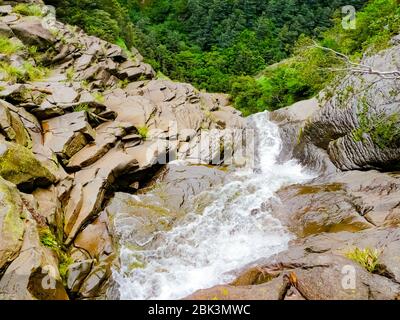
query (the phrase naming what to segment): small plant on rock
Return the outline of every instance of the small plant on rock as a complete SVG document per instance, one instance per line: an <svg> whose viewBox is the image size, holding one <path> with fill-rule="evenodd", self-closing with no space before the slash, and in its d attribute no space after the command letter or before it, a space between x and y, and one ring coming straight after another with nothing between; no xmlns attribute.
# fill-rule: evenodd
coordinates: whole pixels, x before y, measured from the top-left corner
<svg viewBox="0 0 400 320"><path fill-rule="evenodd" d="M89 113L91 111L89 105L85 103L83 103L78 105L74 107L73 108L73 112L79 112L84 111Z"/></svg>
<svg viewBox="0 0 400 320"><path fill-rule="evenodd" d="M25 72L26 76L26 79L29 81L36 81L40 80L44 78L48 75L49 72L47 68L40 66L34 66L30 63L27 62L23 64L23 68Z"/></svg>
<svg viewBox="0 0 400 320"><path fill-rule="evenodd" d="M25 76L24 70L22 68L18 68L7 63L0 63L0 74L2 77L4 81L11 82L13 83L23 81Z"/></svg>
<svg viewBox="0 0 400 320"><path fill-rule="evenodd" d="M146 126L141 126L143 127L138 127L137 129L138 133L143 139L147 139L149 134L149 128Z"/></svg>
<svg viewBox="0 0 400 320"><path fill-rule="evenodd" d="M20 51L23 47L23 45L8 38L1 36L0 37L0 54L11 55Z"/></svg>
<svg viewBox="0 0 400 320"><path fill-rule="evenodd" d="M355 248L355 249L346 253L346 257L356 262L366 269L369 273L374 273L378 271L379 257L379 251L375 249L373 250L369 248L362 249L358 248Z"/></svg>
<svg viewBox="0 0 400 320"><path fill-rule="evenodd" d="M92 95L96 102L101 104L104 103L105 99L104 95L102 93L98 92L93 92Z"/></svg>
<svg viewBox="0 0 400 320"><path fill-rule="evenodd" d="M75 76L75 72L73 68L71 67L67 69L66 72L66 77L68 82L72 82Z"/></svg>
<svg viewBox="0 0 400 320"><path fill-rule="evenodd" d="M60 247L54 235L50 230L49 228L41 228L43 229L39 230L39 234L41 243L46 247L50 248L57 252L60 250Z"/></svg>
<svg viewBox="0 0 400 320"><path fill-rule="evenodd" d="M68 268L74 262L72 258L67 254L65 249L61 243L60 245L55 236L48 227L39 229L39 235L42 245L53 250L57 254L59 261L59 265L58 267L60 275L65 285Z"/></svg>
<svg viewBox="0 0 400 320"><path fill-rule="evenodd" d="M13 12L16 13L18 13L22 15L29 16L43 16L43 11L41 7L41 6L34 4L28 4L22 3L17 5L13 8Z"/></svg>

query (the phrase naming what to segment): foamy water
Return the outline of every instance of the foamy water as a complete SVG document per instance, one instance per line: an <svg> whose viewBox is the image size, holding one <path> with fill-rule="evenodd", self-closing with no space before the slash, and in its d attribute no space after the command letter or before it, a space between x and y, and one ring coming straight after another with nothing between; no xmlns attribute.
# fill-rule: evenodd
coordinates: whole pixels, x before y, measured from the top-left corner
<svg viewBox="0 0 400 320"><path fill-rule="evenodd" d="M171 230L160 235L157 248L143 251L133 250L128 243L121 243L120 257L121 261L121 269L114 272L114 277L118 283L121 299L180 299L198 290L230 282L235 278L229 271L239 268L253 261L270 256L286 249L292 237L277 219L273 218L269 212L259 210L263 204L273 197L275 192L285 185L304 182L310 178L294 160L280 165L275 160L281 149L281 143L277 126L268 121L268 113L260 113L249 118L249 123L257 130L257 154L255 168L242 168L231 174L229 181L225 184L203 192L194 201L193 212L188 214ZM205 201L209 204L200 212L195 209L197 204ZM144 264L144 268L129 269L136 260ZM120 227L119 233L130 232ZM117 230L120 224L116 221Z"/></svg>

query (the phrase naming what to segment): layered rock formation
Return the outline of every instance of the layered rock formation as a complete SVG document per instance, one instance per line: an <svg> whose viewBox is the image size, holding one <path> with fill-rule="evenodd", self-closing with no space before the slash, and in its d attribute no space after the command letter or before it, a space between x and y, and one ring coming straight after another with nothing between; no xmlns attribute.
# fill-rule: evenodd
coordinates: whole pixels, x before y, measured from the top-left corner
<svg viewBox="0 0 400 320"><path fill-rule="evenodd" d="M22 1L6 1L0 8L0 36L14 49L0 54L0 298L5 299L90 299L103 297L109 285L112 265L118 263L109 215L118 213L118 203L147 184L160 169L171 160L184 159L207 165L217 158L221 148L220 142L216 142L218 150L204 149L200 144L200 131L212 133L212 129L243 128L243 121L239 113L228 105L226 97L199 92L190 85L157 79L155 72L135 50L127 52L115 45L86 34L77 28L55 21L44 6L42 17L25 16L14 12L15 5ZM201 174L202 169L198 169L194 175ZM28 1L41 5L41 1Z"/></svg>

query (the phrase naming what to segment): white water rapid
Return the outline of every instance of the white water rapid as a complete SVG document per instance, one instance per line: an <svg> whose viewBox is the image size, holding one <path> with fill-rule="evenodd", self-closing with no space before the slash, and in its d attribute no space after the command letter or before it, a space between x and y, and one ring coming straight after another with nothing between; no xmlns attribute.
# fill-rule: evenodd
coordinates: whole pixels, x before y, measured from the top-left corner
<svg viewBox="0 0 400 320"><path fill-rule="evenodd" d="M268 113L260 113L249 118L249 122L256 130L258 135L256 168L247 168L237 169L226 184L204 192L197 198L209 200L209 204L200 212L189 214L171 230L163 234L161 244L158 248L145 251L137 251L123 244L120 250L121 269L114 272L114 277L118 283L121 299L179 299L191 294L197 290L232 281L234 276L228 272L258 259L267 257L286 249L291 236L287 230L267 211L259 210L263 204L273 197L275 192L285 185L304 182L311 178L294 160L280 165L275 161L282 147L277 126L268 120ZM143 268L129 270L130 258L139 256L145 263Z"/></svg>

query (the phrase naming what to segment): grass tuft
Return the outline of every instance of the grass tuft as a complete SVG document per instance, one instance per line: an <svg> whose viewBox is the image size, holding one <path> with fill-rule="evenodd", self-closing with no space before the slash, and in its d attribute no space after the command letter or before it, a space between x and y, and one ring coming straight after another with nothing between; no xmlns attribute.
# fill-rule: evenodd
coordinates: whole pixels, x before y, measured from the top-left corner
<svg viewBox="0 0 400 320"><path fill-rule="evenodd" d="M373 250L369 248L362 249L358 248L355 248L355 249L346 253L346 257L356 262L366 269L368 271L371 273L378 271L379 257L379 251L375 249Z"/></svg>
<svg viewBox="0 0 400 320"><path fill-rule="evenodd" d="M43 16L43 11L41 6L34 4L26 4L22 3L17 5L13 8L13 12L16 13L27 16L36 16L40 17Z"/></svg>
<svg viewBox="0 0 400 320"><path fill-rule="evenodd" d="M23 45L12 40L6 37L0 36L0 54L11 55L16 53L23 49Z"/></svg>
<svg viewBox="0 0 400 320"><path fill-rule="evenodd" d="M138 133L143 139L147 139L147 138L149 134L149 128L146 126L141 126L143 127L138 127L137 129Z"/></svg>

